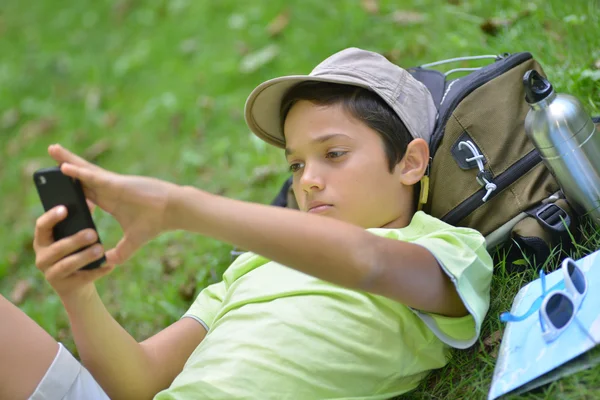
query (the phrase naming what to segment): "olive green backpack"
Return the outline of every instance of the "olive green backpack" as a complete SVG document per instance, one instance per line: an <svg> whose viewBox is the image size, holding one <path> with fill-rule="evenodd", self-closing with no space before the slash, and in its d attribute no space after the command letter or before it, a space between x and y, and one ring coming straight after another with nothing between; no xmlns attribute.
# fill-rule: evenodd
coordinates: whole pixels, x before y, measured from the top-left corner
<svg viewBox="0 0 600 400"><path fill-rule="evenodd" d="M522 78L526 71L534 69L545 76L541 67L529 52L495 56L478 56L446 60L408 69L411 74L428 88L438 109L438 118L430 143L431 162L427 176L422 183L420 206L427 213L453 225L471 227L481 232L486 238L488 250L512 240L533 253L539 262L547 258L553 246L568 237L567 233L574 227L575 216L565 199L557 182L542 162L540 155L524 132L524 120L530 107L525 100ZM477 68L456 68L443 73L431 68L450 62L493 59L493 63ZM285 207L298 208L287 180L272 204ZM458 78L451 79L455 72L470 72Z"/></svg>

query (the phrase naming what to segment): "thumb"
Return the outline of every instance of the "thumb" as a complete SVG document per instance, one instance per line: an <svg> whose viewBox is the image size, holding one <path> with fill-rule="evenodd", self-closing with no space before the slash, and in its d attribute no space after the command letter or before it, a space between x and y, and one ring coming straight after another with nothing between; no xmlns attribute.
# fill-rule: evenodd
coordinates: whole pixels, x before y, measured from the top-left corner
<svg viewBox="0 0 600 400"><path fill-rule="evenodd" d="M116 247L110 250L106 253L107 263L110 264L121 264L127 261L142 245L136 241L129 235L125 235L119 242Z"/></svg>

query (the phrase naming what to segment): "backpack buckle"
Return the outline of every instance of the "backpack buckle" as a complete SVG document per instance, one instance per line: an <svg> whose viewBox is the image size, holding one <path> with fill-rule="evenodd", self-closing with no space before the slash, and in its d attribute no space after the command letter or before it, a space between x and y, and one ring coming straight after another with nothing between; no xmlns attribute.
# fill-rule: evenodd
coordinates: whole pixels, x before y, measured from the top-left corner
<svg viewBox="0 0 600 400"><path fill-rule="evenodd" d="M539 223L547 230L561 233L567 230L571 223L570 217L567 212L555 203L548 203L540 208L535 212L535 216Z"/></svg>

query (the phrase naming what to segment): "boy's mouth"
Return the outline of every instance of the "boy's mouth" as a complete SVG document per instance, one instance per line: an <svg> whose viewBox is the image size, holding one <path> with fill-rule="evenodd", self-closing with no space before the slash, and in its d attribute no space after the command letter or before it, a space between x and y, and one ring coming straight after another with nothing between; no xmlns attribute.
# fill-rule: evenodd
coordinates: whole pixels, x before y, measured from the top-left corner
<svg viewBox="0 0 600 400"><path fill-rule="evenodd" d="M327 211L333 207L331 204L329 204L321 202L315 202L310 202L308 205L308 212L311 213L322 213Z"/></svg>

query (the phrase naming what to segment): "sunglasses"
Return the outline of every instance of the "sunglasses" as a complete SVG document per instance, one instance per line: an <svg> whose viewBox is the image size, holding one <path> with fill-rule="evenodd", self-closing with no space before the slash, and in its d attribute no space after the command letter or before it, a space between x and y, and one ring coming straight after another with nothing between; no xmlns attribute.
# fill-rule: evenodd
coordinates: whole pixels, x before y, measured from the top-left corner
<svg viewBox="0 0 600 400"><path fill-rule="evenodd" d="M574 320L593 342L595 342L587 330L576 317L577 312L579 309L587 292L588 285L584 274L574 261L570 258L566 258L562 263L562 267L563 279L548 290L546 288L546 279L543 270L540 271L540 277L542 289L542 293L532 304L530 308L524 315L516 316L507 312L501 314L499 319L503 322L516 322L525 320L535 312L539 310L540 321L542 332L542 336L547 343L555 340Z"/></svg>

